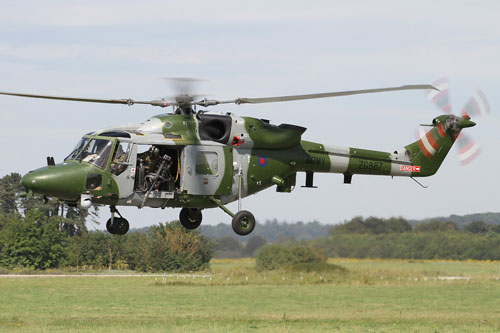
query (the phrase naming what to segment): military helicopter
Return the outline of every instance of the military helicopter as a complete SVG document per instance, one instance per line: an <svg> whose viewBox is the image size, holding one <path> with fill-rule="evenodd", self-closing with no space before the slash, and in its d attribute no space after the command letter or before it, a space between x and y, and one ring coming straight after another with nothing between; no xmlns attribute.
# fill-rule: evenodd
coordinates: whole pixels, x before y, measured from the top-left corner
<svg viewBox="0 0 500 333"><path fill-rule="evenodd" d="M466 113L460 117L450 114L438 116L432 120L430 131L415 142L390 152L335 146L301 140L306 128L289 124L273 125L268 120L238 116L233 113L210 112L196 109L230 103L238 105L280 102L415 89L437 89L430 85L405 85L394 87L300 95L257 98L239 98L232 100L197 99L191 94L178 94L172 102L163 99L147 101L50 96L21 93L0 92L3 95L71 101L130 105L141 104L162 107L173 106L173 112L154 116L139 124L112 127L85 134L61 164L56 164L53 157L47 157L47 166L31 171L22 178L22 184L30 192L56 198L65 203L87 209L93 204L110 206L111 216L105 226L111 234L124 235L129 229L129 223L118 211L117 206L127 206L163 208L170 207L181 208L179 218L182 225L189 230L199 227L202 221L202 210L218 207L232 217L232 228L237 235L249 235L255 228L255 217L251 212L241 209L242 198L276 185L276 192L291 192L295 186L297 171L306 173L304 188L314 188L313 173L343 173L345 183L350 184L354 174L414 177L423 177L435 174L462 129L476 125ZM233 213L225 205L238 200L238 212Z"/></svg>

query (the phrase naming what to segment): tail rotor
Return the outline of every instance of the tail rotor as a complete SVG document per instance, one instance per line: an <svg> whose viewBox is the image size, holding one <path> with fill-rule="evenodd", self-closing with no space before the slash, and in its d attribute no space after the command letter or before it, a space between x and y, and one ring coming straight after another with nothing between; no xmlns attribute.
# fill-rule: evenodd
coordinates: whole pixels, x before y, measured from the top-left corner
<svg viewBox="0 0 500 333"><path fill-rule="evenodd" d="M458 147L458 160L461 165L466 165L473 161L480 155L481 151L480 145L469 135L468 136L461 131L456 140ZM441 78L432 84L439 90L427 90L427 98L433 102L444 114L452 114L452 109L449 96L449 83L447 78ZM463 107L461 111L462 119L466 120L470 120L470 115L477 116L482 116L490 113L490 107L485 95L481 90L477 90ZM419 140L426 133L422 130L418 134Z"/></svg>

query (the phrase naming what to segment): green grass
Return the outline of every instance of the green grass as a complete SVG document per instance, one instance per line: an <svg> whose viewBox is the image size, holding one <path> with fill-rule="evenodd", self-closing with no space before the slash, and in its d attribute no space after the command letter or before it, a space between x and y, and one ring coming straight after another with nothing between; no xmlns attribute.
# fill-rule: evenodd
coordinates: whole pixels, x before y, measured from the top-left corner
<svg viewBox="0 0 500 333"><path fill-rule="evenodd" d="M470 277L481 279L486 279L500 277L500 262L470 260L470 261L429 260L389 260L385 259L371 260L349 259L330 259L329 262L340 265L350 270L362 272L373 271L400 274L414 274L421 275L425 274L431 276L444 276L442 275Z"/></svg>
<svg viewBox="0 0 500 333"><path fill-rule="evenodd" d="M404 261L370 260L331 260L335 264L348 268L348 273L328 272L319 273L273 272L257 273L253 270L254 260L220 260L212 262L210 276L120 277L0 278L0 331L125 331L132 332L167 331L171 332L206 331L246 332L251 331L287 331L434 332L487 332L500 330L500 310L498 306L500 297L500 263L496 262ZM442 281L439 276L468 276L470 280Z"/></svg>

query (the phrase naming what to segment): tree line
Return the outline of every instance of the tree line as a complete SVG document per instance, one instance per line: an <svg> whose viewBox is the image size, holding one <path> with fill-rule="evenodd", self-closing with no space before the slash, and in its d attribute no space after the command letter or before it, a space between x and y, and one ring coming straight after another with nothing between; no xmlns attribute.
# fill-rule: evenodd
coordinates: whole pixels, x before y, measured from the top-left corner
<svg viewBox="0 0 500 333"><path fill-rule="evenodd" d="M427 220L419 222L412 226L409 221L401 217L393 217L388 219L373 217L365 218L358 216L341 224L332 226L329 231L331 236L342 234L382 234L393 233L416 232L447 232L460 231L478 234L482 234L490 232L495 233L500 233L500 224L488 224L480 220L472 221L461 228L455 223L451 221L443 221L435 219Z"/></svg>
<svg viewBox="0 0 500 333"><path fill-rule="evenodd" d="M412 225L409 221L401 217L395 217L386 219L374 217L363 218L358 216L341 224L332 226L326 226L328 231L312 239L303 239L301 243L308 244L323 251L328 257L387 258L424 259L434 258L447 259L500 259L496 253L498 246L495 241L500 235L500 224L488 224L482 221L473 221L460 227L452 221L426 220ZM298 243L289 228L290 224L281 224L273 220L264 224L264 230L268 224L272 224L272 229L281 227L289 236L283 233L273 237L274 241L259 235L252 236L247 243L242 242L238 236L224 236L215 238L215 258L234 258L255 256L256 250L268 243L279 244ZM317 222L300 225L315 228ZM323 236L329 234L328 239Z"/></svg>
<svg viewBox="0 0 500 333"><path fill-rule="evenodd" d="M293 223L281 222L275 219L257 223L252 235L262 237L268 242L276 242L283 243L287 241L293 241L308 240L323 237L327 234L330 227L330 225L323 224L317 221L304 222L300 221ZM236 239L243 243L246 243L246 237L240 236L236 236L232 230L227 224L221 223L215 225L201 225L201 233L206 236L214 239L228 236Z"/></svg>
<svg viewBox="0 0 500 333"><path fill-rule="evenodd" d="M376 258L421 259L448 259L463 260L467 259L486 260L500 260L500 225L491 225L481 221L472 222L459 229L455 223L448 221L444 222L435 220L419 223L412 227L408 221L402 218L395 218L385 219L373 217L366 218L356 217L349 221L332 227L328 238L314 240L309 243L312 247L321 250L327 257Z"/></svg>

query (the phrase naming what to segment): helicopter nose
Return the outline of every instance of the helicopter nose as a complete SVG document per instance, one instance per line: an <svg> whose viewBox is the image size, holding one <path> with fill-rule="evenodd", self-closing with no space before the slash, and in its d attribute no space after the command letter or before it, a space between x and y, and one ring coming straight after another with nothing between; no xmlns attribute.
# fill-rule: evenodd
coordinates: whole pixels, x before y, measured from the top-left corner
<svg viewBox="0 0 500 333"><path fill-rule="evenodd" d="M38 173L34 171L30 171L30 172L22 177L21 182L24 188L29 191L30 190L34 192L39 192L43 187L43 177L41 177Z"/></svg>
<svg viewBox="0 0 500 333"><path fill-rule="evenodd" d="M56 166L44 167L30 172L22 177L21 184L29 191L66 200L76 200L84 190L85 182L85 172L80 169L78 165L76 167L67 165L58 165Z"/></svg>

